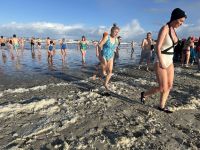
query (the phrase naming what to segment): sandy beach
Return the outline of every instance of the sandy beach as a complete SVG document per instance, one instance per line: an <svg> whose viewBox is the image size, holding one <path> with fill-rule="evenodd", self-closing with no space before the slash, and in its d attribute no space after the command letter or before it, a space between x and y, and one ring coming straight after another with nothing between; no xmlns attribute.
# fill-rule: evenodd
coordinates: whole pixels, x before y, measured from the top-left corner
<svg viewBox="0 0 200 150"><path fill-rule="evenodd" d="M198 13L200 6L200 0L185 1L177 0L138 0L125 0L121 1L115 0L91 0L87 1L81 0L65 0L47 1L43 0L37 1L18 0L11 1L5 0L1 1L0 34L0 150L200 150L200 13ZM156 74L158 79L157 83Z"/></svg>
<svg viewBox="0 0 200 150"><path fill-rule="evenodd" d="M155 75L153 71L147 72L143 69L139 70L133 65L127 65L123 67L115 67L111 81L109 94L105 90L100 79L92 80L92 72L85 68L81 72L73 71L67 74L51 75L46 79L37 80L25 86L4 89L1 86L0 97L0 145L1 149L11 149L15 150L20 149L60 149L134 149L200 149L200 144L200 75L196 73L195 66L188 69L177 66L175 69L175 79L174 86L167 105L175 112L171 114L167 114L158 110L157 107L159 103L159 95L154 95L148 99L145 105L142 105L139 100L141 91L146 90L157 84L155 81Z"/></svg>

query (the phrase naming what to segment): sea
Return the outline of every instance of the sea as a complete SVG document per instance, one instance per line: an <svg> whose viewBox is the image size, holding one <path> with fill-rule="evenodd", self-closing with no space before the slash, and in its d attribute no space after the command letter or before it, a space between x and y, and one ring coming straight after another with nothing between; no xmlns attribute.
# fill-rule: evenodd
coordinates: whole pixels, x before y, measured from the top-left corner
<svg viewBox="0 0 200 150"><path fill-rule="evenodd" d="M71 78L77 75L81 77L88 77L92 76L96 66L99 62L96 56L96 51L94 45L90 45L87 50L86 55L86 64L82 65L81 53L76 44L73 43L67 44L68 48L67 49L67 55L64 63L62 59L59 45L56 46L56 52L53 58L53 62L49 63L47 60L47 51L45 47L45 43L42 43L41 55L38 51L37 46L35 46L34 51L31 51L30 43L26 43L23 50L19 49L19 53L17 57L14 51L14 57L11 57L11 54L8 48L1 49L0 60L0 90L3 90L11 88L27 87L31 87L51 82L50 77L51 76L62 79L63 78L69 81L72 80L77 80ZM131 58L131 43L122 43L120 46L119 57L115 61L114 67L122 68L126 65L137 64L140 58L140 54L141 50L139 46L136 45L134 53Z"/></svg>

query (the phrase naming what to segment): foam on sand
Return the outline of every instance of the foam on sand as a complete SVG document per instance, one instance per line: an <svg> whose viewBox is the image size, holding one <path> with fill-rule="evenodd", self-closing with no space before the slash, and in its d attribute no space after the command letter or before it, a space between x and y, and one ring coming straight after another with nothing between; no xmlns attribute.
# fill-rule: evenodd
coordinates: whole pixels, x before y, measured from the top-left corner
<svg viewBox="0 0 200 150"><path fill-rule="evenodd" d="M5 90L0 92L0 98L7 94L19 94L27 92L36 91L41 91L46 89L51 86L56 87L62 86L66 86L70 84L68 83L60 82L62 83L52 84L44 85L32 87L30 88L21 88L11 89Z"/></svg>
<svg viewBox="0 0 200 150"><path fill-rule="evenodd" d="M133 144L136 139L135 137L131 138L126 137L122 137L118 140L117 145L117 147L120 148L130 148Z"/></svg>
<svg viewBox="0 0 200 150"><path fill-rule="evenodd" d="M56 101L55 99L43 99L43 100L35 102L34 102L27 104L19 104L17 103L13 104L9 104L5 106L0 106L0 118L7 116L5 117L11 117L19 113L24 112L28 113L33 112L31 113L38 112L42 113L43 112L46 113L46 111L48 111L47 115L48 114L49 115L59 110L59 108L55 106L54 106L53 105L57 102ZM49 109L50 106L53 106L51 109ZM44 112L44 109L45 111L45 112ZM46 109L48 110L46 110L45 109Z"/></svg>
<svg viewBox="0 0 200 150"><path fill-rule="evenodd" d="M38 86L30 88L21 88L11 89L5 90L0 92L0 97L2 97L7 94L14 94L27 92L32 91L41 90L45 90L47 87L47 85L42 85L44 86Z"/></svg>
<svg viewBox="0 0 200 150"><path fill-rule="evenodd" d="M68 83L63 82L54 84L55 83L53 83L46 85L37 86L29 88L23 88L9 89L2 91L0 91L0 98L4 96L4 95L11 94L21 94L27 92L37 91L41 91L46 89L51 86L54 87L66 86L71 84L78 83L86 83L89 81L87 80L81 80L79 81L75 81Z"/></svg>
<svg viewBox="0 0 200 150"><path fill-rule="evenodd" d="M57 135L58 131L62 131L62 130L67 128L70 125L76 123L80 116L73 111L70 110L74 108L72 106L66 105L62 105L62 109L64 106L66 111L66 106L68 110L63 113L65 115L58 114L61 110L59 103L59 100L53 99L54 98L50 99L43 99L39 101L35 101L27 104L19 104L19 103L4 105L5 106L0 106L0 118L4 118L8 119L11 118L11 119L16 117L19 118L23 119L22 117L26 114L30 117L37 115L41 116L41 117L38 121L34 122L31 123L27 122L20 127L26 130L19 131L15 134L15 138L9 143L4 147L8 147L14 143L18 143L19 144L23 142L24 141L26 141L26 143L32 142L31 140L39 139L45 135L52 134ZM65 104L68 102L67 98L66 100L65 98ZM62 126L59 126L59 125L61 121ZM29 130L26 129L29 128ZM26 140L29 139L28 141ZM12 147L15 148L17 147Z"/></svg>
<svg viewBox="0 0 200 150"><path fill-rule="evenodd" d="M157 85L157 82L151 82L147 80L140 78L136 79L134 81L135 84L148 85L146 84L153 86Z"/></svg>
<svg viewBox="0 0 200 150"><path fill-rule="evenodd" d="M184 110L194 110L200 108L200 99L191 98L191 100L188 104L181 106L177 107L173 107L169 108L173 111Z"/></svg>
<svg viewBox="0 0 200 150"><path fill-rule="evenodd" d="M200 77L200 72L196 73L192 74L197 77Z"/></svg>

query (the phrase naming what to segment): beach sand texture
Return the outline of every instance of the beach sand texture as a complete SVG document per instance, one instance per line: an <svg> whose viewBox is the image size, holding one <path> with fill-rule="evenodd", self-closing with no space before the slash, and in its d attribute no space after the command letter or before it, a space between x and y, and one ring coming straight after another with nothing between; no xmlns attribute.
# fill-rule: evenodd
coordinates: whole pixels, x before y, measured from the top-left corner
<svg viewBox="0 0 200 150"><path fill-rule="evenodd" d="M185 69L176 67L174 87L170 94L168 105L175 112L171 114L167 114L156 109L159 103L159 94L149 97L146 105L142 105L139 100L140 96L140 92L156 85L154 73L136 69L137 67L133 65L127 65L121 68L115 68L111 81L109 94L105 93L105 89L102 85L102 81L98 79L92 81L92 76L86 71L73 74L73 78L78 80L65 80L65 75L60 78L53 76L45 81L37 85L33 84L25 87L18 87L0 90L0 97L1 101L0 108L0 145L1 149L90 149L200 149L200 88L199 84L200 78L194 74L193 68Z"/></svg>

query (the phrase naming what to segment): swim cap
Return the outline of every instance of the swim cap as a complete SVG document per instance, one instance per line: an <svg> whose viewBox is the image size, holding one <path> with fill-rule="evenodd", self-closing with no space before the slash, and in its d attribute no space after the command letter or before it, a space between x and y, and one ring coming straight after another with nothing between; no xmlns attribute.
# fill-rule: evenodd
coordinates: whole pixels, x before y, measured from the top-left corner
<svg viewBox="0 0 200 150"><path fill-rule="evenodd" d="M187 18L187 16L185 12L179 8L175 8L172 12L170 22L172 22L173 21L184 17Z"/></svg>

